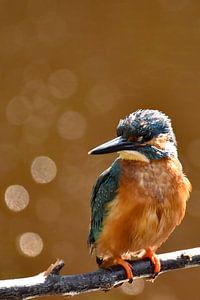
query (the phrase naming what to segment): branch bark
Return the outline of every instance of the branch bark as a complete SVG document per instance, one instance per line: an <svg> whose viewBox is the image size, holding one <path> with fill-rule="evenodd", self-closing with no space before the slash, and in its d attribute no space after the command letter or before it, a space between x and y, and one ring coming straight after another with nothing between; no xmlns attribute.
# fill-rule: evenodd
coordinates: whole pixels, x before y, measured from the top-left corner
<svg viewBox="0 0 200 300"><path fill-rule="evenodd" d="M62 276L58 274L65 264L62 260L57 260L55 264L53 264L45 271L35 276L24 278L4 280L0 280L0 299L15 299L19 300L45 296L49 295L54 296L58 295L69 296L87 292L91 292L99 290L109 290L123 282L127 281L126 278L125 272L121 266L114 266L108 269L100 269L94 272L72 275L66 275ZM161 270L159 274L177 269L196 267L200 265L200 247L191 249L167 253L158 255L161 262ZM135 278L146 278L151 279L155 278L153 271L153 266L149 259L131 261Z"/></svg>

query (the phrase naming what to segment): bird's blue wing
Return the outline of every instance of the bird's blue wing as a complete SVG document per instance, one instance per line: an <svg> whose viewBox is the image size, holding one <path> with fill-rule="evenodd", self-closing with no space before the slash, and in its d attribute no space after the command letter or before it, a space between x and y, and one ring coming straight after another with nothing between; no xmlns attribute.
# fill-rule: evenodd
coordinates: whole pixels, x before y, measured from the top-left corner
<svg viewBox="0 0 200 300"><path fill-rule="evenodd" d="M117 193L119 183L120 167L119 162L120 161L116 160L111 167L102 173L99 177L96 183L93 188L91 199L91 218L90 231L88 239L88 243L92 251L96 241L102 229L103 223L104 218L106 217L107 211L106 207L108 203L112 201L115 197Z"/></svg>

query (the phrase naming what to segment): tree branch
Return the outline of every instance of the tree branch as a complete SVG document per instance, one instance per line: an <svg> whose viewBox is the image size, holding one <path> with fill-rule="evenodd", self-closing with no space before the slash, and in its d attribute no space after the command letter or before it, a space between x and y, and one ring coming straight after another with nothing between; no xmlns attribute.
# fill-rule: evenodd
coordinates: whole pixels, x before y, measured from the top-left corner
<svg viewBox="0 0 200 300"><path fill-rule="evenodd" d="M58 274L65 264L62 260L57 260L56 263L51 265L46 271L35 276L25 278L5 280L0 280L0 299L15 299L19 300L26 299L31 299L35 297L40 297L50 295L64 295L62 296L72 295L100 290L108 290L121 283L127 281L126 278L125 272L121 266L114 266L108 269L100 269L94 272L86 273L75 275L66 275L62 276ZM181 269L200 266L200 247L191 249L157 255L161 262L161 270L159 274L177 269ZM135 278L147 278L151 279L156 277L153 273L153 266L149 259L142 259L144 260L131 261Z"/></svg>

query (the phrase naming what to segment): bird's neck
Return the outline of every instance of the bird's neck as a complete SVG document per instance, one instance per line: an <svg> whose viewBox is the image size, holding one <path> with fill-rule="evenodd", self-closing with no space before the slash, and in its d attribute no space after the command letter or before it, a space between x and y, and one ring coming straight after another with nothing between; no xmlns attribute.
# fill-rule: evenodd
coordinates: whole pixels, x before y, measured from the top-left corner
<svg viewBox="0 0 200 300"><path fill-rule="evenodd" d="M120 151L119 154L119 158L123 160L129 160L140 161L144 162L149 163L150 161L145 155L137 151Z"/></svg>

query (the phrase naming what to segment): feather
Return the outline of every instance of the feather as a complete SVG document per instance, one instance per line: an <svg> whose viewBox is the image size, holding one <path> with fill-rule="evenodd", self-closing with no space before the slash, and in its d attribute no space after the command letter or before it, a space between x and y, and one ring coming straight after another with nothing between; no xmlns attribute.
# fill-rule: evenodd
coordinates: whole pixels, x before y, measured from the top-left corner
<svg viewBox="0 0 200 300"><path fill-rule="evenodd" d="M107 204L113 201L117 193L119 181L119 160L116 160L111 167L102 173L99 177L96 183L93 188L91 199L91 218L90 231L88 239L88 244L90 247L90 252L92 253L95 247L95 243L99 235L102 230L103 223L105 218L108 213Z"/></svg>

